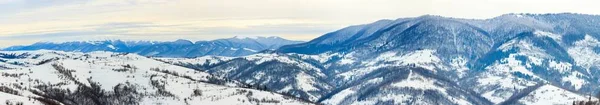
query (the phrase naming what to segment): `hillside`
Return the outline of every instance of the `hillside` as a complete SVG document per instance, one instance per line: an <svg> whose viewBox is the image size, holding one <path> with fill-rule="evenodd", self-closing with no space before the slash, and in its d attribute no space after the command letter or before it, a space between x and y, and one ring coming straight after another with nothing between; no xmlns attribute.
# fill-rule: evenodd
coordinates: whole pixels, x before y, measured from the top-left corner
<svg viewBox="0 0 600 105"><path fill-rule="evenodd" d="M60 104L93 105L120 104L196 104L200 103L207 104L309 104L310 103L291 97L271 92L253 89L249 86L238 82L213 76L207 73L161 62L134 54L125 54L106 52L77 53L41 50L43 51L0 51L0 66L5 67L1 70L2 76L0 83L0 101L9 103L40 104L47 104L56 105Z"/></svg>

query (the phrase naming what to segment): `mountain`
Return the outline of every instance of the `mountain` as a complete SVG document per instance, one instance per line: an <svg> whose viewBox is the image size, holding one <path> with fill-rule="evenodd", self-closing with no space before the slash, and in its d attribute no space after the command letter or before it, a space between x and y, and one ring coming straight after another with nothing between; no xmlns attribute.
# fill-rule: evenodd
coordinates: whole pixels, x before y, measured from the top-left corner
<svg viewBox="0 0 600 105"><path fill-rule="evenodd" d="M600 80L600 16L582 14L562 13L560 14L508 14L488 19L464 19L427 15L419 17L377 21L373 23L347 27L324 35L308 42L286 45L280 47L262 46L253 46L282 43L275 41L261 44L257 41L251 41L238 38L200 42L181 40L173 42L137 42L136 44L154 46L149 50L144 47L125 47L130 49L139 48L136 53L142 55L101 52L80 53L76 52L38 51L8 51L0 54L0 69L10 69L1 71L7 79L0 80L0 94L12 94L23 100L29 97L41 97L52 100L43 102L82 103L73 99L91 100L95 103L107 103L103 99L116 100L111 102L136 102L144 104L157 102L147 100L170 99L177 103L184 104L188 101L233 101L241 104L272 103L270 102L308 104L312 103L329 105L368 104L382 105L397 104L438 105L461 105L566 104L587 99L586 95L599 93ZM185 47L203 45L208 49L229 49L233 48L266 49L246 54L213 50L209 52L202 52L197 49ZM200 89L202 94L212 93L208 96L195 96L195 89ZM38 78L40 82L22 82L32 77ZM80 94L98 94L97 97L85 97ZM105 79L106 75L117 75L116 79ZM125 45L110 44L116 49ZM244 90L239 94L230 89ZM38 86L31 89L29 83ZM247 96L256 94L263 97ZM40 90L44 93L32 93Z"/></svg>
<svg viewBox="0 0 600 105"><path fill-rule="evenodd" d="M171 42L141 41L125 41L117 40L95 41L81 41L58 43L41 42L26 46L15 46L6 48L2 50L8 51L31 50L37 50L44 49L48 50L69 51L85 52L102 51L106 51L124 53L134 53L145 56L177 57L197 57L210 55L223 56L241 56L253 54L263 50L276 49L284 45L302 43L299 41L292 41L277 37L268 37L244 38L234 37L234 38L211 40L213 41L201 41L193 42L181 39Z"/></svg>
<svg viewBox="0 0 600 105"><path fill-rule="evenodd" d="M500 104L517 104L532 105L536 105L563 104L570 101L577 100L587 100L588 98L577 95L565 90L551 85L544 85L542 86L538 86L537 85L535 89L532 88L533 91L527 91L530 93L526 94L516 95L512 97L507 101L506 102Z"/></svg>
<svg viewBox="0 0 600 105"><path fill-rule="evenodd" d="M217 77L207 73L165 63L139 55L107 52L93 52L85 53L42 50L38 51L0 51L0 72L2 76L0 80L0 101L7 104L16 104L39 105L43 104L58 105L105 105L128 104L196 104L200 103L205 104L299 104L303 105L311 103L296 98L267 91L257 90L258 88L252 87L239 82Z"/></svg>
<svg viewBox="0 0 600 105"><path fill-rule="evenodd" d="M160 60L190 68L194 68L206 72L213 74L218 77L239 80L244 83L259 87L265 87L267 90L298 97L301 97L306 100L315 101L322 97L323 93L328 93L332 89L331 85L326 82L326 75L322 73L322 67L318 67L314 66L310 63L297 58L290 57L289 55L269 54L262 54L257 54L236 58L223 59L222 57L206 57L196 58L192 60L184 60L187 58L177 58L173 59L167 58L159 58Z"/></svg>
<svg viewBox="0 0 600 105"><path fill-rule="evenodd" d="M233 58L208 57L203 59L212 63L196 62L190 59L163 58L166 62L207 72L220 77L239 81L251 85L266 87L267 90L298 97L314 102L331 105L346 104L436 104L484 105L497 104L545 104L539 99L552 100L551 104L568 104L573 101L580 100L583 95L599 92L598 85L600 57L600 16L582 14L563 13L559 14L508 14L489 19L462 19L428 15L411 18L402 18L394 20L381 20L373 23L347 27L327 34L305 43L286 45L272 51L265 51L252 55ZM306 78L303 81L297 78Z"/></svg>

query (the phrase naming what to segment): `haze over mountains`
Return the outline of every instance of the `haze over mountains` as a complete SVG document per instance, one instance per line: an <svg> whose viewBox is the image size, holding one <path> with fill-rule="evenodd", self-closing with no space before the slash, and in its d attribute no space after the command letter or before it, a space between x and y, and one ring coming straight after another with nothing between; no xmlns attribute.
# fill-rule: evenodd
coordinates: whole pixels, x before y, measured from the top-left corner
<svg viewBox="0 0 600 105"><path fill-rule="evenodd" d="M134 53L145 56L172 57L197 57L209 55L222 56L241 56L253 54L263 50L276 49L284 45L301 43L303 41L294 41L288 40L278 37L263 37L249 38L233 37L235 38L220 39L209 41L198 41L194 42L182 39L170 42L146 41L127 41L117 40L95 41L80 41L56 43L50 42L41 42L30 45L22 46L14 46L2 49L6 51L31 50L37 50L44 49L48 50L69 51L86 52L101 51L105 51L127 53Z"/></svg>
<svg viewBox="0 0 600 105"><path fill-rule="evenodd" d="M3 51L0 68L5 69L6 78L25 81L21 84L12 81L1 81L4 87L21 93L45 90L38 88L30 89L19 88L28 83L25 76L35 75L31 71L45 71L57 69L49 66L60 65L76 72L87 72L89 68L120 68L116 64L109 67L91 67L94 63L83 65L86 69L75 68L80 64L64 62L74 59L84 62L122 62L117 64L124 65L130 64L144 70L151 68L144 63L131 63L140 59L150 62L161 62L162 66L179 66L183 68L166 68L177 70L185 69L177 74L189 74L183 71L206 73L207 77L220 78L216 80L230 80L230 84L238 84L237 88L250 88L272 92L276 95L266 96L266 100L270 97L277 102L303 102L297 100L306 100L313 103L332 105L363 104L411 104L428 105L435 104L452 105L533 104L543 105L552 104L569 104L573 101L586 100L586 94L599 92L600 80L600 16L580 14L564 13L560 14L508 14L489 19L461 19L427 15L419 17L377 21L373 23L347 27L327 34L305 43L284 41L257 46L230 39L224 42L217 41L192 43L184 40L154 44L141 50L122 44L125 48L113 43L88 44L93 50L77 47L84 42L73 44L49 44L39 43L39 46L54 46L39 49L60 50L64 45L66 51L75 51L88 52L101 50L106 51L135 53L144 56L155 56L150 59L130 54L120 55L106 52L109 56L94 58L98 53L74 53L81 56L91 54L92 57L59 57L55 59L42 59L47 54L69 55L74 52L30 51ZM204 48L213 50L187 50L185 45L212 45ZM17 96L30 97L43 97L66 103L58 99L37 94L12 94ZM222 50L230 48L253 49L252 53L231 52ZM35 45L29 46L12 47L4 50L35 50ZM206 98L182 97L186 95L174 95L180 101L186 99L202 100ZM122 88L111 90L107 88L103 90L108 94ZM146 99L148 94L134 94ZM143 72L135 77L145 79ZM77 73L73 73L77 77L87 77ZM298 98L288 100L286 96ZM58 90L68 88L58 86ZM268 103L272 101L252 101ZM118 59L123 59L132 62L124 62ZM92 58L101 60L88 61ZM241 101L247 98L236 98ZM114 49L105 45L113 45ZM161 93L160 87L156 92ZM145 102L137 100L132 102ZM185 87L176 88L189 89Z"/></svg>

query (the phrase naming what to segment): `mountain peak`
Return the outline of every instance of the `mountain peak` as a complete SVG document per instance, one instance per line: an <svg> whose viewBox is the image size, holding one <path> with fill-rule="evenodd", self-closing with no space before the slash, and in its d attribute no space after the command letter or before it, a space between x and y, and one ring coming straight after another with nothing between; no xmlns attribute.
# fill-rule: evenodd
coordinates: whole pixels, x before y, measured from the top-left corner
<svg viewBox="0 0 600 105"><path fill-rule="evenodd" d="M282 39L286 40L285 39L277 36L235 36L231 38L227 38L229 39L233 39L246 40L250 40L265 39Z"/></svg>
<svg viewBox="0 0 600 105"><path fill-rule="evenodd" d="M171 43L178 44L186 45L193 44L194 44L194 43L188 40L183 39L179 39Z"/></svg>
<svg viewBox="0 0 600 105"><path fill-rule="evenodd" d="M435 15L427 14L428 15L423 15L416 18L446 18L439 15Z"/></svg>

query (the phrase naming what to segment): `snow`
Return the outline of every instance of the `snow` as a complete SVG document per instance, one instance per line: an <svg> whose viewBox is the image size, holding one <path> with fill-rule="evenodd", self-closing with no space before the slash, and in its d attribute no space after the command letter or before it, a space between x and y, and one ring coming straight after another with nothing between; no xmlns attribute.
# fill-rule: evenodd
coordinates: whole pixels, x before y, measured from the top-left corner
<svg viewBox="0 0 600 105"><path fill-rule="evenodd" d="M298 87L302 90L307 91L313 91L318 89L311 84L316 84L314 78L305 73L302 72L302 73L297 74L296 77L297 85L296 83L297 87Z"/></svg>
<svg viewBox="0 0 600 105"><path fill-rule="evenodd" d="M343 65L347 64L351 64L355 62L354 60L350 59L343 59L339 61L339 64Z"/></svg>
<svg viewBox="0 0 600 105"><path fill-rule="evenodd" d="M467 64L468 60L463 57L458 57L453 59L452 58L450 65L453 68L457 71L459 77L462 77L466 75L468 70L470 69L467 66Z"/></svg>
<svg viewBox="0 0 600 105"><path fill-rule="evenodd" d="M584 75L578 72L571 72L571 75L569 75L565 77L562 78L562 81L571 83L572 87L573 85L575 89L578 90L586 83L585 80L579 77L580 75Z"/></svg>
<svg viewBox="0 0 600 105"><path fill-rule="evenodd" d="M243 50L246 50L252 52L259 52L256 50L247 48L243 48Z"/></svg>
<svg viewBox="0 0 600 105"><path fill-rule="evenodd" d="M444 98L454 103L462 105L470 105L471 103L462 97L450 96L447 92L446 88L440 85L436 79L428 78L421 75L412 71L410 71L407 78L398 82L394 82L390 84L388 88L394 88L392 89L403 88L408 88L415 89L421 91L435 91L441 93L442 96L439 98ZM393 104L410 104L405 102L411 101L415 101L411 104L432 104L422 101L425 97L426 93L421 93L421 95L412 95L405 93L396 93L392 92L389 94L379 94L374 98L352 103L357 105L366 104L373 104L379 101L388 101L392 100L396 103ZM381 83L384 78L376 78L365 83L366 84ZM344 94L353 93L355 92L347 91L349 93L342 93ZM330 102L335 102L334 100ZM389 89L382 89L387 90ZM388 92L383 92L386 93Z"/></svg>
<svg viewBox="0 0 600 105"><path fill-rule="evenodd" d="M213 65L222 62L228 61L232 59L233 59L233 57L215 56L201 56L203 57L191 58L155 58L153 59L158 59L162 61L165 61L172 64L200 64L200 65L204 64Z"/></svg>
<svg viewBox="0 0 600 105"><path fill-rule="evenodd" d="M107 45L108 48L115 50L116 48L112 45Z"/></svg>
<svg viewBox="0 0 600 105"><path fill-rule="evenodd" d="M250 61L254 61L257 65L265 62L272 61L277 61L285 63L293 63L295 62L291 59L286 57L280 57L280 55L276 54L253 54L255 55L245 56L244 58Z"/></svg>
<svg viewBox="0 0 600 105"><path fill-rule="evenodd" d="M482 96L488 99L494 103L499 103L509 98L512 94L518 90L523 89L529 86L534 86L537 82L530 81L523 78L517 77L511 73L517 72L531 76L535 79L535 78L539 78L525 67L522 65L520 65L521 62L515 59L513 55L510 55L509 58L504 59L489 66L486 69L487 72L483 73L480 75L476 76L477 85L474 88L474 90L483 93Z"/></svg>
<svg viewBox="0 0 600 105"><path fill-rule="evenodd" d="M524 17L523 15L517 14L519 15L514 15L519 18Z"/></svg>
<svg viewBox="0 0 600 105"><path fill-rule="evenodd" d="M584 39L582 40L577 41L574 43L575 45L584 46L600 46L600 42L596 39L590 35L585 35Z"/></svg>
<svg viewBox="0 0 600 105"><path fill-rule="evenodd" d="M6 60L7 63L0 63L0 65L5 66L16 68L26 67L33 66L38 63L45 60L52 59L59 57L66 56L77 56L73 54L77 54L79 53L68 54L70 55L65 55L64 52L60 51L43 50L39 50L34 52L24 51L0 51L0 53L6 54L25 55L29 54L23 59L6 59L0 58L0 59L5 60ZM12 62L16 62L24 64L25 65L21 65L7 64L8 63L14 63ZM37 59L32 59L35 57L37 57ZM45 55L43 56L37 56L39 55Z"/></svg>
<svg viewBox="0 0 600 105"><path fill-rule="evenodd" d="M418 50L404 54L398 54L398 52L392 51L386 52L381 54L375 58L358 61L353 61L358 63L361 66L351 70L342 72L335 75L343 80L341 81L351 81L359 78L375 70L386 67L401 66L412 66L421 67L425 68L429 70L434 70L439 67L441 68L443 66L440 58L435 55L435 50L426 49L422 50ZM460 73L465 73L468 69L466 66L466 59L461 57L457 57L454 61L453 65L455 69L443 69L446 70L455 70ZM346 58L357 59L351 57L344 57L339 61L343 61Z"/></svg>
<svg viewBox="0 0 600 105"><path fill-rule="evenodd" d="M285 84L280 88L276 90L271 90L276 92L285 93L297 91L307 92L308 93L306 97L310 100L317 100L320 96L316 93L309 93L312 92L320 91L324 90L316 87L321 87L327 89L332 88L325 84L317 81L323 81L316 79L320 77L325 77L325 74L321 72L321 69L316 67L313 65L304 61L303 59L296 58L296 54L281 54L275 53L271 54L265 53L260 53L258 54L251 55L240 57L238 58L247 60L251 62L251 64L260 65L267 62L275 61L281 63L293 65L301 68L300 71L295 74L289 74L293 78L289 80L282 78L274 78L268 71L262 72L257 72L247 76L250 78L244 80L240 80L241 82L249 84L260 83L260 84L273 83L277 81L282 82L290 82L290 84ZM215 70L214 74L223 78L229 73L235 70L239 69L238 66L226 66L226 67ZM198 62L189 61L192 59L178 58L154 58L170 62L187 62L185 64L198 64ZM205 58L204 56L199 58L193 58L195 59L199 59L210 60L215 58L213 57ZM298 57L302 57L303 55L298 54L297 53ZM233 58L229 58L226 60L235 59ZM228 62L224 60L220 62ZM303 57L309 57L308 55Z"/></svg>
<svg viewBox="0 0 600 105"><path fill-rule="evenodd" d="M570 63L566 62L562 62L551 60L552 61L548 61L550 62L548 63L550 67L551 68L555 70L557 70L561 73L569 72L572 68L572 65Z"/></svg>
<svg viewBox="0 0 600 105"><path fill-rule="evenodd" d="M495 69L501 71L513 72L517 72L522 73L526 75L537 77L534 73L528 70L527 67L525 67L522 65L521 64L522 61L520 61L515 58L516 54L513 54L509 55L509 58L503 59L496 65L495 66L491 66L494 67L491 69Z"/></svg>
<svg viewBox="0 0 600 105"><path fill-rule="evenodd" d="M356 93L357 92L351 89L353 88L348 88L350 89L346 89L336 94L331 98L322 102L322 103L330 105L334 105L335 104L340 103L347 97L345 96L349 96Z"/></svg>
<svg viewBox="0 0 600 105"><path fill-rule="evenodd" d="M343 65L352 64L356 62L354 57L351 56L354 54L346 54L348 55L344 55L344 56L339 62L338 60L338 64Z"/></svg>
<svg viewBox="0 0 600 105"><path fill-rule="evenodd" d="M22 103L22 105L45 105L45 104L36 100L28 98L29 97L24 97L11 94L7 94L7 93L0 92L0 102L4 103L2 104L10 103L14 105L16 105L18 103Z"/></svg>
<svg viewBox="0 0 600 105"><path fill-rule="evenodd" d="M527 56L530 61L537 65L541 64L542 60L542 59L551 58L551 56L546 53L546 51L538 47L534 46L533 42L530 41L532 40L512 40L500 46L499 49L504 52L509 52L507 51L514 48L518 48L519 52L515 54L518 55L520 55Z"/></svg>
<svg viewBox="0 0 600 105"><path fill-rule="evenodd" d="M401 87L406 87L411 88L423 90L437 90L443 92L441 93L445 93L446 90L443 88L437 86L435 82L437 82L427 78L425 78L417 74L411 72L408 78L400 82L395 83L391 84L391 86L398 87L403 88Z"/></svg>
<svg viewBox="0 0 600 105"><path fill-rule="evenodd" d="M346 54L342 56L341 60L338 61L338 64L343 65L351 64L355 63L357 58L354 57L354 54L357 54L353 52L350 53Z"/></svg>
<svg viewBox="0 0 600 105"><path fill-rule="evenodd" d="M576 64L583 67L588 70L593 66L600 64L600 54L594 52L593 48L596 47L600 47L600 42L596 39L589 35L586 35L584 39L582 40L576 41L573 46L573 47L568 48L568 52L570 56L574 59Z"/></svg>
<svg viewBox="0 0 600 105"><path fill-rule="evenodd" d="M545 85L537 89L528 95L522 98L519 102L528 105L555 105L560 104L567 105L572 104L573 101L580 101L587 100L587 98L582 96L565 90L551 85Z"/></svg>
<svg viewBox="0 0 600 105"><path fill-rule="evenodd" d="M288 55L298 55L303 59L312 59L318 61L320 63L325 63L330 60L331 60L331 58L335 56L339 56L342 54L337 53L333 53L327 52L329 53L324 53L317 55L307 55L301 54L291 53Z"/></svg>
<svg viewBox="0 0 600 105"><path fill-rule="evenodd" d="M528 43L518 44L519 42L516 40L511 40L507 42L498 47L499 50L500 48L503 52L507 52L510 48L513 48L513 45L521 45L527 47L527 46L531 46L532 45Z"/></svg>
<svg viewBox="0 0 600 105"><path fill-rule="evenodd" d="M155 93L159 89L152 84L152 81L159 81L158 84L163 84L165 91L174 95L173 97L167 96L156 96L149 94L143 97L141 104L186 104L186 101L191 103L230 104L309 104L285 96L269 92L243 88L238 88L239 83L235 81L223 83L225 85L217 85L201 81L208 81L210 77L215 77L207 73L165 63L141 56L133 54L122 54L106 52L75 53L67 52L41 51L19 52L6 52L4 51L0 53L21 53L42 54L36 59L29 57L21 59L13 59L31 62L46 58L56 57L61 58L55 61L41 65L33 65L19 66L20 69L2 70L1 73L18 74L25 74L17 77L4 77L0 80L0 84L14 84L23 83L22 87L32 87L41 85L65 83L67 84L56 86L61 89L77 90L78 82L85 86L90 86L92 82L100 84L100 88L108 92L113 90L114 86L125 83L134 84L138 93ZM28 97L41 97L21 88L11 88L20 92L19 96L11 95L6 95L6 93L0 92L0 102L15 101L25 102L25 104L40 104L40 102L28 101ZM71 71L70 75L65 75L59 72L51 65L59 65ZM315 80L305 78L307 75L301 75L298 79L308 83ZM124 71L118 71L115 69L123 69L125 65L132 65L131 69ZM192 96L195 90L202 90L202 96ZM276 103L260 102L255 100L272 100ZM159 68L162 72L151 70L153 68ZM306 89L315 89L302 85L302 87ZM28 81L29 80L41 81L40 82ZM64 77L75 78L72 80Z"/></svg>
<svg viewBox="0 0 600 105"><path fill-rule="evenodd" d="M412 52L399 56L397 56L397 52L387 52L382 54L376 58L372 61L366 63L367 66L371 66L377 63L378 62L395 62L397 66L398 65L404 65L402 66L410 65L414 64L416 66L425 68L433 71L436 66L435 64L439 64L441 62L440 58L433 54L437 51L428 49L423 49L425 50L419 50Z"/></svg>
<svg viewBox="0 0 600 105"><path fill-rule="evenodd" d="M337 76L342 77L343 81L349 81L356 78L361 77L375 70L380 68L392 66L393 65L385 64L381 64L383 65L368 66L364 68L359 68L346 72L341 73Z"/></svg>
<svg viewBox="0 0 600 105"><path fill-rule="evenodd" d="M537 66L542 65L544 59L538 58L534 56L529 56L527 57L530 62L535 65L539 65ZM531 67L530 65L529 67Z"/></svg>
<svg viewBox="0 0 600 105"><path fill-rule="evenodd" d="M288 55L282 54L268 54L260 53L262 54L257 54L241 57L253 62L257 65L267 62L272 61L277 61L283 63L289 64L296 65L301 68L306 70L310 70L316 72L318 76L324 77L326 75L320 72L321 69L320 69L309 63L307 63L301 60L302 59L291 58L293 57L288 57Z"/></svg>
<svg viewBox="0 0 600 105"><path fill-rule="evenodd" d="M560 42L562 38L562 36L558 34L556 34L549 32L541 31L538 30L534 31L534 34L539 37L548 37L553 39L558 42Z"/></svg>
<svg viewBox="0 0 600 105"><path fill-rule="evenodd" d="M509 95L501 95L503 96L496 95L494 95L498 93L495 91L490 91L488 92L487 92L483 94L482 93L482 97L484 97L489 100L493 103L500 103L506 100L508 98L507 96Z"/></svg>
<svg viewBox="0 0 600 105"><path fill-rule="evenodd" d="M490 86L495 87L493 90L482 90L483 92L482 96L491 100L492 102L497 103L501 102L508 98L512 95L512 92L506 92L503 90L517 91L513 89L523 89L529 86L532 86L536 84L536 82L531 81L512 75L516 72L531 76L535 79L540 77L536 76L533 72L529 71L528 68L523 65L521 65L521 61L515 59L516 54L512 54L507 58L503 59L487 67L486 70L487 72L482 74L477 77L477 87L480 89Z"/></svg>
<svg viewBox="0 0 600 105"><path fill-rule="evenodd" d="M527 87L532 86L538 83L537 81L543 83L547 83L550 81L547 81L531 71L534 65L540 67L546 67L550 70L554 70L560 74L567 76L556 78L564 83L569 82L575 89L579 89L586 84L585 80L577 75L584 75L572 69L576 65L569 62L561 61L549 54L544 50L534 45L531 39L519 39L517 40L512 40L500 46L498 51L509 52L507 51L517 49L517 52L509 54L507 58L503 58L485 68L486 72L482 73L475 77L478 84L473 89L478 92L484 97L495 103L503 102L515 93ZM562 38L562 36L548 32L538 31L533 33L538 37L546 37L551 38L559 42ZM533 78L523 78L512 74L515 73L519 73L530 76ZM570 55L574 55L575 50L568 48ZM581 54L582 56L593 58L588 55L590 54ZM517 59L517 57L523 57L526 59ZM587 38L589 42L592 38ZM577 61L576 57L573 58Z"/></svg>
<svg viewBox="0 0 600 105"><path fill-rule="evenodd" d="M405 60L404 63L415 63L413 64L422 63L438 62L441 60L434 55L435 51L436 50L419 50L421 51L416 51L412 53L410 53L399 58Z"/></svg>

